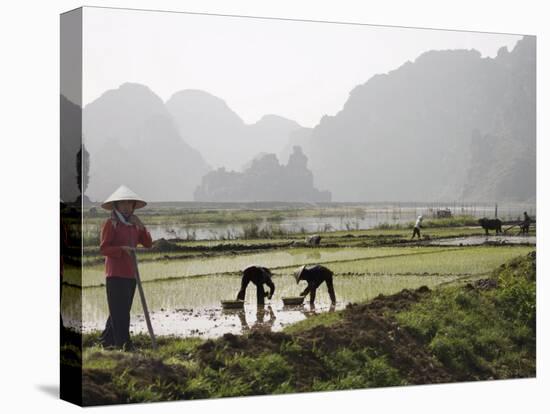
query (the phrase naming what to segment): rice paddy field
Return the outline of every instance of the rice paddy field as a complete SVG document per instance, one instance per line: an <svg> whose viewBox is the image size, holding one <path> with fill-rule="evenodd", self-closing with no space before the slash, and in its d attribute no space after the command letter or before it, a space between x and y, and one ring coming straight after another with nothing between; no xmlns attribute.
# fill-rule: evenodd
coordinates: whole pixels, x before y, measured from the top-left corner
<svg viewBox="0 0 550 414"><path fill-rule="evenodd" d="M465 283L483 277L501 265L516 257L523 256L535 249L535 235L519 237L514 233L486 237L484 232L476 223L475 217L461 217L454 220L428 220L421 240L411 240L411 224L405 220L387 224L388 214L379 213L379 223L366 228L342 228L333 230L334 214L323 226L322 215L304 211L300 213L262 210L265 219L257 224L251 221L249 231L220 238L218 234L205 239L174 237L155 237L154 249L138 249L140 273L156 333L184 337L217 337L227 333L242 333L259 326L277 331L316 314L342 309L351 303L367 302L381 294L387 295L424 286L434 289L441 285ZM104 261L94 240L97 236L93 231L105 218L88 218L89 233L85 238L82 278L78 269L66 265L62 306L64 319L69 325L82 317L84 332L101 331L108 315L105 292ZM284 307L281 298L287 296L297 296L305 287L305 283L297 285L292 275L300 265L321 264L333 270L337 302L335 307L331 306L325 286L318 288L315 306L311 307L306 299L305 304L297 307ZM262 309L255 305L255 285L249 285L244 310L236 311L222 311L220 300L235 298L240 286L241 271L252 263L272 269L276 292ZM322 231L308 232L298 228L293 231L275 231L271 223L299 217L320 220L318 227ZM170 226L184 221L182 212L162 210L141 216L147 226ZM132 333L147 332L137 293L132 310ZM320 234L320 246L308 246L305 238L312 234ZM205 214L201 217L218 225L226 215ZM258 219L258 215L241 213L241 220ZM76 301L82 290L82 303Z"/></svg>

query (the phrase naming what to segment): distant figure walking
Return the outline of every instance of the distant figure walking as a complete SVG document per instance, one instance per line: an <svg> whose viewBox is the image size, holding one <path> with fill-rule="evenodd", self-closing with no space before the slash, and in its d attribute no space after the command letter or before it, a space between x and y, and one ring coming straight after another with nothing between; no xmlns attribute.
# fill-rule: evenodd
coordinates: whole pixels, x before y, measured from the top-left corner
<svg viewBox="0 0 550 414"><path fill-rule="evenodd" d="M419 216L418 216L415 224L413 229L413 233L411 239L411 240L414 239L415 235L417 235L419 240L421 237L421 235L420 230L423 218L423 216L421 215Z"/></svg>
<svg viewBox="0 0 550 414"><path fill-rule="evenodd" d="M307 287L299 296L306 296L309 292L310 296L310 305L314 305L317 288L324 282L326 283L328 292L333 306L336 302L336 298L333 283L333 272L329 269L321 265L316 265L307 267L304 265L297 270L294 275L297 283L301 280L305 280L307 283Z"/></svg>
<svg viewBox="0 0 550 414"><path fill-rule="evenodd" d="M520 226L520 234L524 235L528 235L531 222L531 218L528 216L527 212L524 212L523 215L524 215L524 219Z"/></svg>
<svg viewBox="0 0 550 414"><path fill-rule="evenodd" d="M264 298L267 297L271 299L275 290L275 286L272 280L272 273L268 268L257 266L250 266L243 270L243 274L241 282L241 287L238 293L237 300L243 300L244 302L247 286L251 282L256 286L257 294L257 305L264 305ZM269 294L265 293L264 284L270 288Z"/></svg>

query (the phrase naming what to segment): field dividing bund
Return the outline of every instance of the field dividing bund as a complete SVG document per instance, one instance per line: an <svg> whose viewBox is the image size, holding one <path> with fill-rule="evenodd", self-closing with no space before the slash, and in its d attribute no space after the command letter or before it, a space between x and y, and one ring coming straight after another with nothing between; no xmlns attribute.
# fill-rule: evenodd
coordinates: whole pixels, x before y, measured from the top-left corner
<svg viewBox="0 0 550 414"><path fill-rule="evenodd" d="M459 247L455 248L425 247L338 248L322 248L314 249L308 248L280 249L274 251L248 254L231 254L208 258L200 258L146 262L140 263L140 273L143 281L146 282L212 275L235 275L251 264L262 265L274 270L275 274L288 274L301 265L318 263L327 265L337 274L475 274L489 271L510 258L532 251L532 247L522 246L484 247ZM83 267L83 287L102 286L105 281L103 265ZM76 285L75 281L70 281L70 273L65 281Z"/></svg>
<svg viewBox="0 0 550 414"><path fill-rule="evenodd" d="M278 249L273 251L257 253L227 254L220 256L204 258L200 257L176 260L140 262L140 274L143 282L198 276L240 273L247 266L254 264L265 266L271 269L289 268L314 263L329 263L401 255L415 254L441 251L438 247L421 248L417 247L405 248L321 248L317 249L305 248ZM103 285L105 281L103 265L83 267L83 287ZM445 250L453 250L457 248L448 248Z"/></svg>

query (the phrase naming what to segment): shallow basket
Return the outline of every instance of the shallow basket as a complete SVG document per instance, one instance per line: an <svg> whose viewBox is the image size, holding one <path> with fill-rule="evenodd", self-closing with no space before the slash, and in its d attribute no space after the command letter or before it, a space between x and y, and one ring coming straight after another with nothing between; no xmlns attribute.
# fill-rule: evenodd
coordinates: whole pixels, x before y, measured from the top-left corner
<svg viewBox="0 0 550 414"><path fill-rule="evenodd" d="M296 297L284 297L282 298L284 306L290 306L294 305L294 306L303 304L304 298L303 296L300 296Z"/></svg>
<svg viewBox="0 0 550 414"><path fill-rule="evenodd" d="M223 309L242 309L244 306L244 301L242 300L222 300L221 303Z"/></svg>

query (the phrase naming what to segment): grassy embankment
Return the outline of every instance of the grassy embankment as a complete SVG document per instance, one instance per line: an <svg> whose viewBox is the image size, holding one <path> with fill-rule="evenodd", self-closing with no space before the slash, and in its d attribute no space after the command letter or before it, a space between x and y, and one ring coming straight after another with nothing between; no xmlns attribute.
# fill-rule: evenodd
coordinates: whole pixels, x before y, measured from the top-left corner
<svg viewBox="0 0 550 414"><path fill-rule="evenodd" d="M425 287L413 291L405 290L395 295L379 297L365 304L351 305L343 311L314 316L289 327L282 334L256 330L245 336L226 335L216 340L159 338L160 349L153 353L146 336L134 337L139 350L133 353L107 351L92 345L96 336L84 337L84 400L86 404L100 404L187 399L375 387L398 385L525 377L535 376L535 255L533 251L495 269L488 278L466 284L445 286L432 291Z"/></svg>

